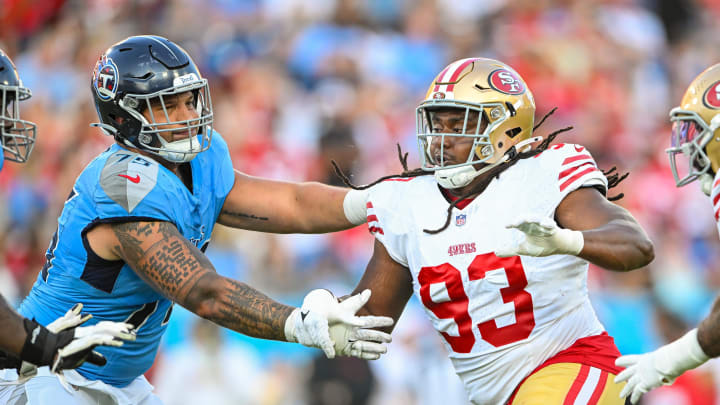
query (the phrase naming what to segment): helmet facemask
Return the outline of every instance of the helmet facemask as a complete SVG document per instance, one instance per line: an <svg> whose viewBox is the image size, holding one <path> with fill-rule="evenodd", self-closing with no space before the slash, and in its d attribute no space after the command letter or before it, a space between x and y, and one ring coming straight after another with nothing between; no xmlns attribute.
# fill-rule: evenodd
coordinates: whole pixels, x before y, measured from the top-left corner
<svg viewBox="0 0 720 405"><path fill-rule="evenodd" d="M154 154L170 162L177 163L190 162L198 153L209 149L212 135L213 113L208 82L204 79L194 79L185 84L179 85L150 94L126 94L118 101L118 105L132 117L142 124L134 144L126 139L127 146L133 146ZM167 105L170 98L178 96L187 92L192 92L198 117L179 121L171 121ZM171 133L170 142L162 135ZM147 111L148 118L141 113ZM173 102L180 102L179 98Z"/></svg>
<svg viewBox="0 0 720 405"><path fill-rule="evenodd" d="M712 138L714 132L720 125L720 115L716 115L708 126L702 118L696 112L679 108L675 108L670 112L672 124L671 147L665 150L669 156L671 168L677 187L686 185L712 172L711 161L704 148Z"/></svg>
<svg viewBox="0 0 720 405"><path fill-rule="evenodd" d="M14 86L0 85L0 143L5 159L20 163L26 162L34 146L36 134L36 123L20 119L19 103L30 98L32 94L29 89L21 86Z"/></svg>
<svg viewBox="0 0 720 405"><path fill-rule="evenodd" d="M492 134L499 126L509 118L511 114L503 103L495 102L476 104L460 103L449 101L428 101L421 104L417 109L416 120L418 145L422 162L421 168L426 171L433 171L440 185L446 188L457 188L466 186L476 177L492 167L507 160L502 157L497 158ZM462 131L449 133L438 132L433 129L432 115L435 111L453 109L465 112ZM445 160L445 140L447 136L467 138L473 142L468 155L464 162L448 164ZM439 150L431 148L433 144L439 144Z"/></svg>

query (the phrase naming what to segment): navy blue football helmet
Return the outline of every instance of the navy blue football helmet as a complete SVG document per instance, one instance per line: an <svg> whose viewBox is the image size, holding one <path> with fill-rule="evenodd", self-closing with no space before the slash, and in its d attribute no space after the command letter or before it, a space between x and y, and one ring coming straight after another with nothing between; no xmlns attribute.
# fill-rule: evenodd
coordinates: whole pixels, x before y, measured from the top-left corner
<svg viewBox="0 0 720 405"><path fill-rule="evenodd" d="M15 66L11 60L1 49L0 52L0 145L5 159L20 163L27 161L35 143L36 131L36 124L20 119L19 102L30 98L32 94L28 88L23 87Z"/></svg>
<svg viewBox="0 0 720 405"><path fill-rule="evenodd" d="M146 35L130 37L111 46L97 61L91 83L91 88L100 123L95 124L114 137L118 143L152 153L170 162L179 163L190 161L199 153L209 148L212 135L213 114L208 83L202 76L187 52L178 45L163 37ZM192 92L197 117L181 121L171 121L166 106L168 99L187 92ZM163 132L172 136L169 141L162 137ZM147 119L143 112L147 112L151 116Z"/></svg>

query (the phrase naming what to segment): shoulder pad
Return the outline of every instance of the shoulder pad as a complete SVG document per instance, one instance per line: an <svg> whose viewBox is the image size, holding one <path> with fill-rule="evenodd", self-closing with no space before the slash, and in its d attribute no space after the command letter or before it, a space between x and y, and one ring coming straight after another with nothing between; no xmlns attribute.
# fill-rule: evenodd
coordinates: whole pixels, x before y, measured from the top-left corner
<svg viewBox="0 0 720 405"><path fill-rule="evenodd" d="M159 164L155 161L142 155L124 150L120 150L108 157L100 175L100 185L109 198L130 212L147 196L157 183Z"/></svg>

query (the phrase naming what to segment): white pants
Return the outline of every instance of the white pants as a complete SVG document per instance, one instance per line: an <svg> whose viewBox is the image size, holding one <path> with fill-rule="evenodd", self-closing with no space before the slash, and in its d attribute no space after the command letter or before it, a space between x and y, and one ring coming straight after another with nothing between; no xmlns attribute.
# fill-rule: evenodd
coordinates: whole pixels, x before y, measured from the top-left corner
<svg viewBox="0 0 720 405"><path fill-rule="evenodd" d="M113 387L100 381L89 380L73 370L64 370L65 378L70 387L72 392L68 391L60 382L57 376L52 374L47 367L40 367L36 376L20 385L8 385L0 386L0 405L45 405L49 404L78 405L162 405L160 399L152 393L153 387L143 376L137 378L127 386L122 388ZM16 379L17 375L14 370L0 370L0 381L5 380L11 381Z"/></svg>

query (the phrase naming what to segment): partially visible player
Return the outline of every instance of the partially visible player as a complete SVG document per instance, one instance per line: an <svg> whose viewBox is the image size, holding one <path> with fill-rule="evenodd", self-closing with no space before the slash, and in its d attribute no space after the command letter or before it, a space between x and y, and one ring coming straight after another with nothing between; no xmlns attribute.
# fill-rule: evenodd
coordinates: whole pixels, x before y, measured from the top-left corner
<svg viewBox="0 0 720 405"><path fill-rule="evenodd" d="M708 68L694 79L687 89L679 106L671 110L670 117L672 124L671 147L667 149L674 178L678 187L684 186L699 179L701 191L712 199L715 220L720 231L720 138L720 63ZM623 397L630 396L631 402L636 403L642 394L661 385L672 384L679 375L688 370L698 367L709 359L720 355L720 298L717 298L712 307L711 312L699 325L681 338L650 353L639 355L626 355L617 360L617 364L628 368L618 376L617 381L627 381L627 385L621 394Z"/></svg>
<svg viewBox="0 0 720 405"><path fill-rule="evenodd" d="M612 382L619 369L613 363L620 354L596 316L588 297L587 284L588 262L619 272L646 266L653 258L653 245L629 212L607 200L608 179L597 167L588 150L580 145L550 143L557 133L551 134L534 150L530 146L543 138L533 138L535 106L532 94L520 76L510 66L492 59L472 58L451 63L435 78L417 112L417 134L423 168L387 178L369 190L367 221L376 239L372 258L355 291L371 288L374 294L361 313L389 316L397 321L411 295L417 295L434 327L442 336L456 370L474 404L528 404L547 405L572 403L623 404L618 395L623 385Z"/></svg>
<svg viewBox="0 0 720 405"><path fill-rule="evenodd" d="M147 405L160 403L144 375L154 360L175 303L222 326L254 337L295 342L322 349L330 359L338 354L376 360L384 351L389 335L369 328L391 325L392 319L381 317L358 317L354 314L371 296L367 290L340 303L328 291L316 290L307 295L300 309L278 303L245 283L218 275L205 254L215 224L266 232L325 232L354 226L343 208L349 190L316 183L289 183L256 178L234 171L225 139L213 130L213 112L208 83L184 49L165 38L150 35L130 37L111 46L98 59L89 84L102 130L114 137L115 143L89 163L76 180L58 220L58 226L46 254L47 259L28 297L21 303L20 312L44 325L57 317L62 306L80 300L95 319L134 324L138 339L121 347L100 348L109 361L103 368L86 364L64 376L76 389L66 393L58 380L41 375L25 384L29 404L63 403L90 404L112 402ZM330 324L344 325L348 340L333 342L328 334ZM366 204L360 199L362 212Z"/></svg>
<svg viewBox="0 0 720 405"><path fill-rule="evenodd" d="M30 319L19 316L0 295L0 364L0 368L13 368L20 370L23 361L36 366L51 366L53 371L74 368L86 361L98 365L104 365L105 359L92 349L100 344L118 346L122 345L122 339L132 339L131 328L128 324L105 324L98 327L76 327L90 318L80 315L81 305L74 307L66 316L56 320L56 324L47 328ZM31 91L23 86L12 60L0 49L0 146L3 150L0 154L0 171L5 160L21 163L26 162L32 150L36 134L36 124L20 118L20 102L31 97Z"/></svg>

